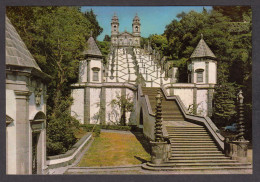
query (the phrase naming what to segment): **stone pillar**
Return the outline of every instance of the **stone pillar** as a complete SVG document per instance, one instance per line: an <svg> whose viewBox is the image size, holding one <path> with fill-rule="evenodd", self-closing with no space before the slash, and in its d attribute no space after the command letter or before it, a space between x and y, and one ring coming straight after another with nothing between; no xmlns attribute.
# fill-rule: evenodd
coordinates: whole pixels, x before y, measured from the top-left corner
<svg viewBox="0 0 260 182"><path fill-rule="evenodd" d="M87 60L87 82L90 82L90 60Z"/></svg>
<svg viewBox="0 0 260 182"><path fill-rule="evenodd" d="M30 138L31 133L30 132L29 111L29 97L31 93L29 91L25 91L17 90L18 91L14 91L16 95L16 131L17 129L16 136L16 170L17 174L30 174L31 172L31 164L30 160L32 157L31 158L30 147Z"/></svg>
<svg viewBox="0 0 260 182"><path fill-rule="evenodd" d="M209 62L206 62L205 73L206 74L205 77L205 83L208 84L209 82Z"/></svg>
<svg viewBox="0 0 260 182"><path fill-rule="evenodd" d="M89 87L85 87L84 90L84 124L89 124L90 122L90 89Z"/></svg>
<svg viewBox="0 0 260 182"><path fill-rule="evenodd" d="M156 114L155 133L155 141L150 141L151 147L151 162L154 164L161 164L167 160L168 159L168 155L167 148L168 146L166 141L164 141L162 131L162 107L161 105L162 101L162 97L160 91L159 89L156 98Z"/></svg>
<svg viewBox="0 0 260 182"><path fill-rule="evenodd" d="M207 107L208 113L207 111L207 116L210 117L212 116L212 111L213 105L212 107L213 97L214 89L208 89L208 98Z"/></svg>
<svg viewBox="0 0 260 182"><path fill-rule="evenodd" d="M233 159L237 160L241 163L247 163L247 152L249 141L245 140L244 135L244 130L245 132L244 125L244 118L243 111L244 113L243 104L243 100L244 98L242 94L242 90L239 91L237 98L239 102L238 113L239 116L238 123L239 134L236 136L236 140L232 141L228 141L228 139L226 139L225 148L225 154Z"/></svg>
<svg viewBox="0 0 260 182"><path fill-rule="evenodd" d="M196 115L197 113L197 88L195 83L195 86L193 90L193 114Z"/></svg>
<svg viewBox="0 0 260 182"><path fill-rule="evenodd" d="M194 83L194 63L191 63L191 83Z"/></svg>
<svg viewBox="0 0 260 182"><path fill-rule="evenodd" d="M102 125L106 124L106 89L105 87L101 87L101 92L100 107L100 122Z"/></svg>

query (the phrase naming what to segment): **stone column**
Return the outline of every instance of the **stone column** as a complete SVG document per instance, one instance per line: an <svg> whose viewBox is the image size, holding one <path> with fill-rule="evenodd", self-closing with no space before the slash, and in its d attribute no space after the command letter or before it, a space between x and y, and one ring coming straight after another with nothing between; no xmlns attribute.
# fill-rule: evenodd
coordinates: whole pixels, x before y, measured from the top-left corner
<svg viewBox="0 0 260 182"><path fill-rule="evenodd" d="M197 88L195 83L195 86L193 90L193 114L196 115L197 113Z"/></svg>
<svg viewBox="0 0 260 182"><path fill-rule="evenodd" d="M212 106L213 108L212 104L213 98L214 89L208 89L208 97L207 108L208 112L207 113L208 117L211 117L212 115Z"/></svg>
<svg viewBox="0 0 260 182"><path fill-rule="evenodd" d="M102 125L106 124L106 89L105 87L101 87L101 92L100 107L100 122Z"/></svg>
<svg viewBox="0 0 260 182"><path fill-rule="evenodd" d="M206 74L205 77L206 77L205 82L207 85L209 82L209 62L206 62L205 73Z"/></svg>
<svg viewBox="0 0 260 182"><path fill-rule="evenodd" d="M90 82L90 60L87 60L87 82Z"/></svg>
<svg viewBox="0 0 260 182"><path fill-rule="evenodd" d="M191 83L194 83L194 63L191 63Z"/></svg>
<svg viewBox="0 0 260 182"><path fill-rule="evenodd" d="M31 172L31 166L30 159L33 158L29 155L31 155L30 150L30 136L28 136L32 134L30 132L29 111L29 97L31 93L28 91L27 91L18 90L14 91L16 95L16 128L17 132L16 133L16 168L17 174L30 174Z"/></svg>
<svg viewBox="0 0 260 182"><path fill-rule="evenodd" d="M90 87L85 87L84 90L84 124L89 124L90 122Z"/></svg>

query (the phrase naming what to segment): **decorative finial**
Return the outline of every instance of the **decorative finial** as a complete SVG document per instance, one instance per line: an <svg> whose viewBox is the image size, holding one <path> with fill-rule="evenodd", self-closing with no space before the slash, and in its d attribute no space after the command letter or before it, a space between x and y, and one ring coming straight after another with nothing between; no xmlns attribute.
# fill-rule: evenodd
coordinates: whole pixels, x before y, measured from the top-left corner
<svg viewBox="0 0 260 182"><path fill-rule="evenodd" d="M203 34L201 32L201 39L203 39Z"/></svg>
<svg viewBox="0 0 260 182"><path fill-rule="evenodd" d="M92 38L93 34L93 31L91 30L90 35Z"/></svg>
<svg viewBox="0 0 260 182"><path fill-rule="evenodd" d="M242 90L240 90L237 97L238 100L242 105L243 101L244 98L242 94L243 93Z"/></svg>

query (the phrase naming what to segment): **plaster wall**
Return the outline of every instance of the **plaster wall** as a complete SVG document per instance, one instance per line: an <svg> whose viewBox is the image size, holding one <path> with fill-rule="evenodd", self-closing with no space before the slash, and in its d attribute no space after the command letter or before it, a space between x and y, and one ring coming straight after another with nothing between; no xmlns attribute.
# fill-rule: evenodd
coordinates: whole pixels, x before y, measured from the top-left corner
<svg viewBox="0 0 260 182"><path fill-rule="evenodd" d="M212 62L209 62L209 83L216 84L217 82L217 67L216 63Z"/></svg>
<svg viewBox="0 0 260 182"><path fill-rule="evenodd" d="M191 88L174 88L174 95L178 95L180 97L186 108L186 109L190 108L188 107L193 104L193 89Z"/></svg>
<svg viewBox="0 0 260 182"><path fill-rule="evenodd" d="M13 119L14 119L14 121L6 127L6 154L7 154L6 158L7 166L6 173L9 174L16 174L16 132L17 128L16 127L16 103L15 94L13 90L6 90L6 114Z"/></svg>
<svg viewBox="0 0 260 182"><path fill-rule="evenodd" d="M207 93L208 91L204 89L203 90L199 89L197 91L197 114L202 116L206 116L207 114Z"/></svg>
<svg viewBox="0 0 260 182"><path fill-rule="evenodd" d="M121 95L121 89L119 88L106 88L106 120L107 124L111 123L115 123L119 121L120 121L120 114L121 112L119 107L117 106L112 107L111 102L114 99L118 99L116 98L117 94L120 95Z"/></svg>
<svg viewBox="0 0 260 182"><path fill-rule="evenodd" d="M73 89L72 92L72 96L74 100L73 103L71 107L71 115L75 117L79 120L81 124L84 124L84 89L82 88L80 89Z"/></svg>
<svg viewBox="0 0 260 182"><path fill-rule="evenodd" d="M101 93L101 89L99 88L90 88L90 124L100 124L99 112L100 106Z"/></svg>

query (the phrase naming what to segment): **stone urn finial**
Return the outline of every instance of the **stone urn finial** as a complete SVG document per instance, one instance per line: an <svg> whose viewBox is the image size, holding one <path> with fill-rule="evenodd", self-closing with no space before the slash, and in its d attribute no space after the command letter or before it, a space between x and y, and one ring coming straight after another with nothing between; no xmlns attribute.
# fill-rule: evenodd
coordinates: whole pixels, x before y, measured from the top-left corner
<svg viewBox="0 0 260 182"><path fill-rule="evenodd" d="M238 102L242 104L244 99L242 90L240 90L237 96L237 100L240 101Z"/></svg>

